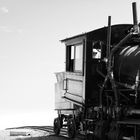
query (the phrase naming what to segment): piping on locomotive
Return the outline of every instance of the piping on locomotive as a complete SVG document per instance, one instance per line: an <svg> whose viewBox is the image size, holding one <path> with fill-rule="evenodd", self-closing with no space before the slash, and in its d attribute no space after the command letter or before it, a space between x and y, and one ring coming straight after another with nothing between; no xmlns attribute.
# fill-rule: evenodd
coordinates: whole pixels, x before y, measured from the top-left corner
<svg viewBox="0 0 140 140"><path fill-rule="evenodd" d="M111 16L108 17L108 27L105 27L98 29L82 34L61 40L61 42L65 43L66 49L66 67L65 72L56 73L57 81L55 85L55 108L58 113L58 117L54 121L54 130L55 134L59 135L61 127L67 127L68 135L71 138L75 137L75 135L79 133L83 134L87 136L91 135L94 139L103 140L122 140L120 139L139 140L140 138L140 133L139 135L140 127L140 25L137 19L136 2L132 3L133 14L133 18L134 24L123 24L111 25Z"/></svg>

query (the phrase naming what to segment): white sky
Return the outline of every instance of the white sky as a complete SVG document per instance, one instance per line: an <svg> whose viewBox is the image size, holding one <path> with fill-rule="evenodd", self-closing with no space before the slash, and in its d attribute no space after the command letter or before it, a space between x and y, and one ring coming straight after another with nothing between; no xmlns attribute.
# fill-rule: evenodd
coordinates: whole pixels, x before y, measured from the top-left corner
<svg viewBox="0 0 140 140"><path fill-rule="evenodd" d="M65 54L64 53L65 49L59 40L84 32L108 25L107 24L108 15L112 16L112 24L125 23L132 23L132 0L0 0L0 126L7 127L14 126L12 124L23 125L23 121L34 123L39 124L39 121L47 124L47 116L49 118L54 116L54 83L56 82L54 73L58 71L64 71ZM137 8L139 12L140 4L137 0ZM25 120L20 116L25 116ZM33 116L34 121L30 121Z"/></svg>

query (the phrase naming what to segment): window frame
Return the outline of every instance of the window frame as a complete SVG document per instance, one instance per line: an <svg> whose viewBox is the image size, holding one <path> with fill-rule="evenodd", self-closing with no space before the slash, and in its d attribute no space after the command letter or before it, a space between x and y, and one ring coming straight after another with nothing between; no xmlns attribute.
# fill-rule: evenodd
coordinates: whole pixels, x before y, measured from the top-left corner
<svg viewBox="0 0 140 140"><path fill-rule="evenodd" d="M103 42L99 41L93 41L92 46L92 59L97 60L101 60L102 58L102 50L103 44L100 44ZM94 55L93 51L94 52L94 50L96 50L98 54L99 53L101 54L97 57L93 56ZM100 56L100 57L99 58L99 56Z"/></svg>
<svg viewBox="0 0 140 140"><path fill-rule="evenodd" d="M66 46L66 71L69 72L79 73L83 73L83 68L84 62L83 58L84 60L84 43L82 42L78 42L80 43L77 43ZM78 46L81 45L80 47L82 47L82 52L81 56L80 60L81 58L81 64L82 62L81 66L81 70L76 70L75 64L76 62L76 46ZM74 54L72 54L72 47L74 47ZM74 59L71 59L72 55L74 56Z"/></svg>

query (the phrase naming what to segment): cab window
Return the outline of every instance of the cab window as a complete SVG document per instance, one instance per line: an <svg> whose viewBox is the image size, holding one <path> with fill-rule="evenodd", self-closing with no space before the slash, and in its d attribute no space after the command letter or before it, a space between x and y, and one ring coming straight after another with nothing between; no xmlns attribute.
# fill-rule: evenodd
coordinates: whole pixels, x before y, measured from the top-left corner
<svg viewBox="0 0 140 140"><path fill-rule="evenodd" d="M92 57L94 59L101 59L101 49L99 49L93 48L93 50L92 54L93 52Z"/></svg>
<svg viewBox="0 0 140 140"><path fill-rule="evenodd" d="M66 71L75 72L82 72L83 68L83 44L74 44L76 45L67 46L66 55Z"/></svg>
<svg viewBox="0 0 140 140"><path fill-rule="evenodd" d="M101 59L101 55L102 43L101 41L95 41L97 42L93 42L92 53L92 58L95 59Z"/></svg>

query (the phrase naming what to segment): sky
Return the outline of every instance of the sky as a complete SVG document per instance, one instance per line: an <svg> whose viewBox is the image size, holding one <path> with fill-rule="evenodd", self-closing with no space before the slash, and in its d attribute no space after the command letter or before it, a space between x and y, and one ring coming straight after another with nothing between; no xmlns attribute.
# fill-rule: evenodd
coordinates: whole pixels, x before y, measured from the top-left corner
<svg viewBox="0 0 140 140"><path fill-rule="evenodd" d="M69 37L96 29L102 27L107 26L108 20L107 22L108 16L112 16L112 24L133 23L132 12L132 0L0 0L0 129L8 127L27 125L47 125L52 123L53 119L56 115L54 104L54 85L56 81L55 72L65 71L65 49L64 44L61 44L60 40ZM136 0L138 13L140 13L140 3ZM140 22L140 15L137 16Z"/></svg>

